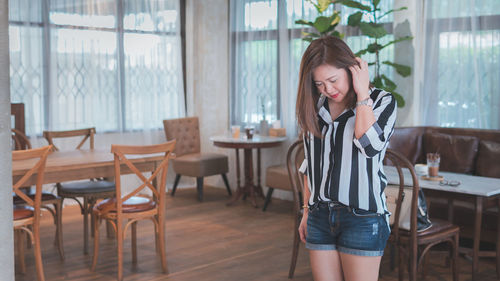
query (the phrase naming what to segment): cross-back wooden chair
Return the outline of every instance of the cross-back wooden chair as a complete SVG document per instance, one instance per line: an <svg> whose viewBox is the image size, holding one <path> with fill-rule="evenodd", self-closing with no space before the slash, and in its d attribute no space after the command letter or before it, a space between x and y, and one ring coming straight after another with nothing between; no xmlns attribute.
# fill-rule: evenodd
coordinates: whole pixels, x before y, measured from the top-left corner
<svg viewBox="0 0 500 281"><path fill-rule="evenodd" d="M132 242L132 258L134 265L137 261L136 236L137 221L142 220L152 220L155 225L157 246L160 254L161 262L164 273L168 273L165 249L165 198L166 180L169 160L172 156L176 141L174 140L163 144L142 146L112 145L111 152L114 153L114 161L116 188L116 197L102 201L94 207L93 212L95 226L94 227L94 254L91 269L93 272L97 265L99 246L99 225L102 220L109 221L115 230L117 241L118 269L118 280L123 280L123 241L125 237L127 229L131 226ZM159 153L163 154L161 162L153 172L148 179L137 169L132 161L128 159L126 155L149 155ZM120 177L121 173L122 165L134 172L137 177L142 181L142 184L129 193L122 190ZM141 195L139 193L145 189L152 193L152 197ZM123 227L123 219L129 220ZM155 185L156 184L159 177L159 184Z"/></svg>
<svg viewBox="0 0 500 281"><path fill-rule="evenodd" d="M21 232L26 232L30 237L31 242L34 244L34 252L37 274L37 280L45 280L44 275L41 250L40 241L40 213L42 194L42 188L45 166L47 157L50 152L51 145L40 148L20 151L12 151L12 161L38 159L28 171L18 180L13 185L13 192L23 200L24 204L18 204L14 205L13 214L13 219L14 231L17 239L16 250L18 257L21 272L25 272L23 237ZM20 189L25 186L25 182L32 177L36 173L36 190L34 198L27 195Z"/></svg>
<svg viewBox="0 0 500 281"><path fill-rule="evenodd" d="M446 242L450 247L450 256L452 263L452 273L454 281L458 281L458 269L457 265L458 259L459 227L447 221L436 219L432 219L432 226L424 231L417 232L418 193L420 189L418 180L412 164L401 154L388 148L385 155L385 161L390 164L396 167L399 177L399 189L397 198L394 198L396 205L395 210L392 215L394 215L394 221L391 226L391 233L388 242L393 244L396 248L397 253L396 257L399 267L399 280L402 281L405 269L405 258L407 262L410 281L416 281L418 268L421 267L425 256L433 246ZM399 226L402 203L405 195L405 182L403 169L410 172L412 180L411 190L410 225L410 231L402 229Z"/></svg>
<svg viewBox="0 0 500 281"><path fill-rule="evenodd" d="M56 183L57 195L62 198L62 201L67 198L75 200L79 204L83 217L84 231L83 229L84 239L84 244L83 248L84 254L88 254L88 237L89 233L88 224L88 217L97 200L107 198L114 196L115 188L114 182L98 179L91 179L88 181L82 181L66 183ZM73 137L83 137L75 149L82 149L88 140L89 145L89 149L94 149L94 142L95 128L87 128L83 129L62 131L44 131L43 135L49 144L53 145L55 151L60 150L54 143L54 139L68 138ZM78 199L79 197L83 198L83 203ZM93 228L91 232L93 234Z"/></svg>
<svg viewBox="0 0 500 281"><path fill-rule="evenodd" d="M61 218L62 210L62 199L58 196L55 195L50 192L42 191L42 197L41 208L43 208L50 212L53 218L56 227L56 231L54 243L58 248L59 254L61 259L64 259L64 253L62 237L62 222ZM28 138L20 131L16 129L12 129L12 136L13 146L15 150L24 150L32 148L31 144ZM21 204L25 202L18 196L13 196L14 204ZM24 192L31 198L35 198L35 192L32 190Z"/></svg>
<svg viewBox="0 0 500 281"><path fill-rule="evenodd" d="M294 236L292 256L289 272L289 278L293 278L297 260L300 242L300 238L298 230L303 215L302 202L302 191L304 187L303 178L302 174L298 171L304 159L304 153L303 142L302 140L298 140L289 147L287 154L287 170L293 193L294 203L293 215L294 225Z"/></svg>

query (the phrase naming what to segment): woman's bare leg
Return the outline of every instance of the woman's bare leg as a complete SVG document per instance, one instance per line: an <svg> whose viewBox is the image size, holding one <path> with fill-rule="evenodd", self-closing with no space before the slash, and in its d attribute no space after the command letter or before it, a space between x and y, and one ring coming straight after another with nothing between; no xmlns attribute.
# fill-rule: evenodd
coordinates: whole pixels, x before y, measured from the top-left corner
<svg viewBox="0 0 500 281"><path fill-rule="evenodd" d="M340 253L340 259L345 281L374 281L378 280L380 264L382 256L375 257L371 256L360 256L343 253Z"/></svg>
<svg viewBox="0 0 500 281"><path fill-rule="evenodd" d="M332 250L309 250L310 262L312 270L314 281L344 281L343 276L339 253L338 251Z"/></svg>

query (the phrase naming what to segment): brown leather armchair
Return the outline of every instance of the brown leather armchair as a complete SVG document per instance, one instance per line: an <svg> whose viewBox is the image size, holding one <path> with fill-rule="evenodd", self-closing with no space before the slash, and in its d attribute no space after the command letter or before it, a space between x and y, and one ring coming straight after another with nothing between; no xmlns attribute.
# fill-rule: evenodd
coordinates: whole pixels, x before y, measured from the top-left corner
<svg viewBox="0 0 500 281"><path fill-rule="evenodd" d="M198 201L203 201L203 181L204 177L220 174L226 186L228 194L232 195L226 174L228 171L228 159L226 155L214 153L202 153L200 147L200 141L199 122L198 117L187 117L185 118L171 119L163 121L165 133L167 140L177 139L177 144L174 151L176 158L172 160L173 169L176 174L171 196L174 196L177 186L182 175L197 178Z"/></svg>

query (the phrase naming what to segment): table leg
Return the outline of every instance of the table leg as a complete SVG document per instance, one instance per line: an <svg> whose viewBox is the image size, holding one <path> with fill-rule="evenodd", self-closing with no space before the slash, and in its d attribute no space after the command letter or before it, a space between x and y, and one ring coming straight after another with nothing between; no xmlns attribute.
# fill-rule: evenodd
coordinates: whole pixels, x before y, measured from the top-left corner
<svg viewBox="0 0 500 281"><path fill-rule="evenodd" d="M263 193L261 182L261 150L259 147L257 150L257 180L256 191L261 198L265 198L264 194Z"/></svg>
<svg viewBox="0 0 500 281"><path fill-rule="evenodd" d="M239 149L237 148L235 149L236 153L236 170L237 182L237 186L236 191L231 199L226 204L227 206L231 205L240 199L244 194L244 186L243 188L240 184L240 168L239 153Z"/></svg>
<svg viewBox="0 0 500 281"><path fill-rule="evenodd" d="M249 195L252 205L257 208L258 207L256 201L255 193L255 189L253 181L253 160L252 149L244 149L244 159L245 181L245 193Z"/></svg>
<svg viewBox="0 0 500 281"><path fill-rule="evenodd" d="M476 197L475 208L475 215L474 232L473 241L472 274L472 280L477 280L478 264L478 259L481 234L482 213L483 205L483 198L479 196Z"/></svg>

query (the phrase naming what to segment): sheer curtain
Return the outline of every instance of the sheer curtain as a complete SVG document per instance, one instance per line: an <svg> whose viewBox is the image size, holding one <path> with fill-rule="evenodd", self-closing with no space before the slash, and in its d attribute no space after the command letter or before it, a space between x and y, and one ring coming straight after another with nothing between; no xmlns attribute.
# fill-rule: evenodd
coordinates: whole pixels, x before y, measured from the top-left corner
<svg viewBox="0 0 500 281"><path fill-rule="evenodd" d="M9 0L9 7L12 102L24 102L26 107L26 126L28 135L40 135L44 129L61 130L95 126L99 132L112 131L128 131L161 128L163 119L183 116L185 108L180 45L180 31L179 0L117 0L109 1L87 0Z"/></svg>
<svg viewBox="0 0 500 281"><path fill-rule="evenodd" d="M422 86L422 96L420 108L422 125L431 125L449 127L460 127L493 129L500 130L500 2L496 0L474 0L444 1L431 0L424 2L423 31L422 47L424 51L423 57L424 73L420 82Z"/></svg>
<svg viewBox="0 0 500 281"><path fill-rule="evenodd" d="M230 0L230 35L231 40L230 55L231 66L230 106L231 124L248 125L256 125L264 119L270 122L280 120L282 126L287 129L287 135L292 136L296 135L295 108L298 73L301 57L308 43L300 39L303 26L294 24L295 20L306 18L313 19L316 15L316 11L313 5L306 1L298 0L287 1L267 0Z"/></svg>

